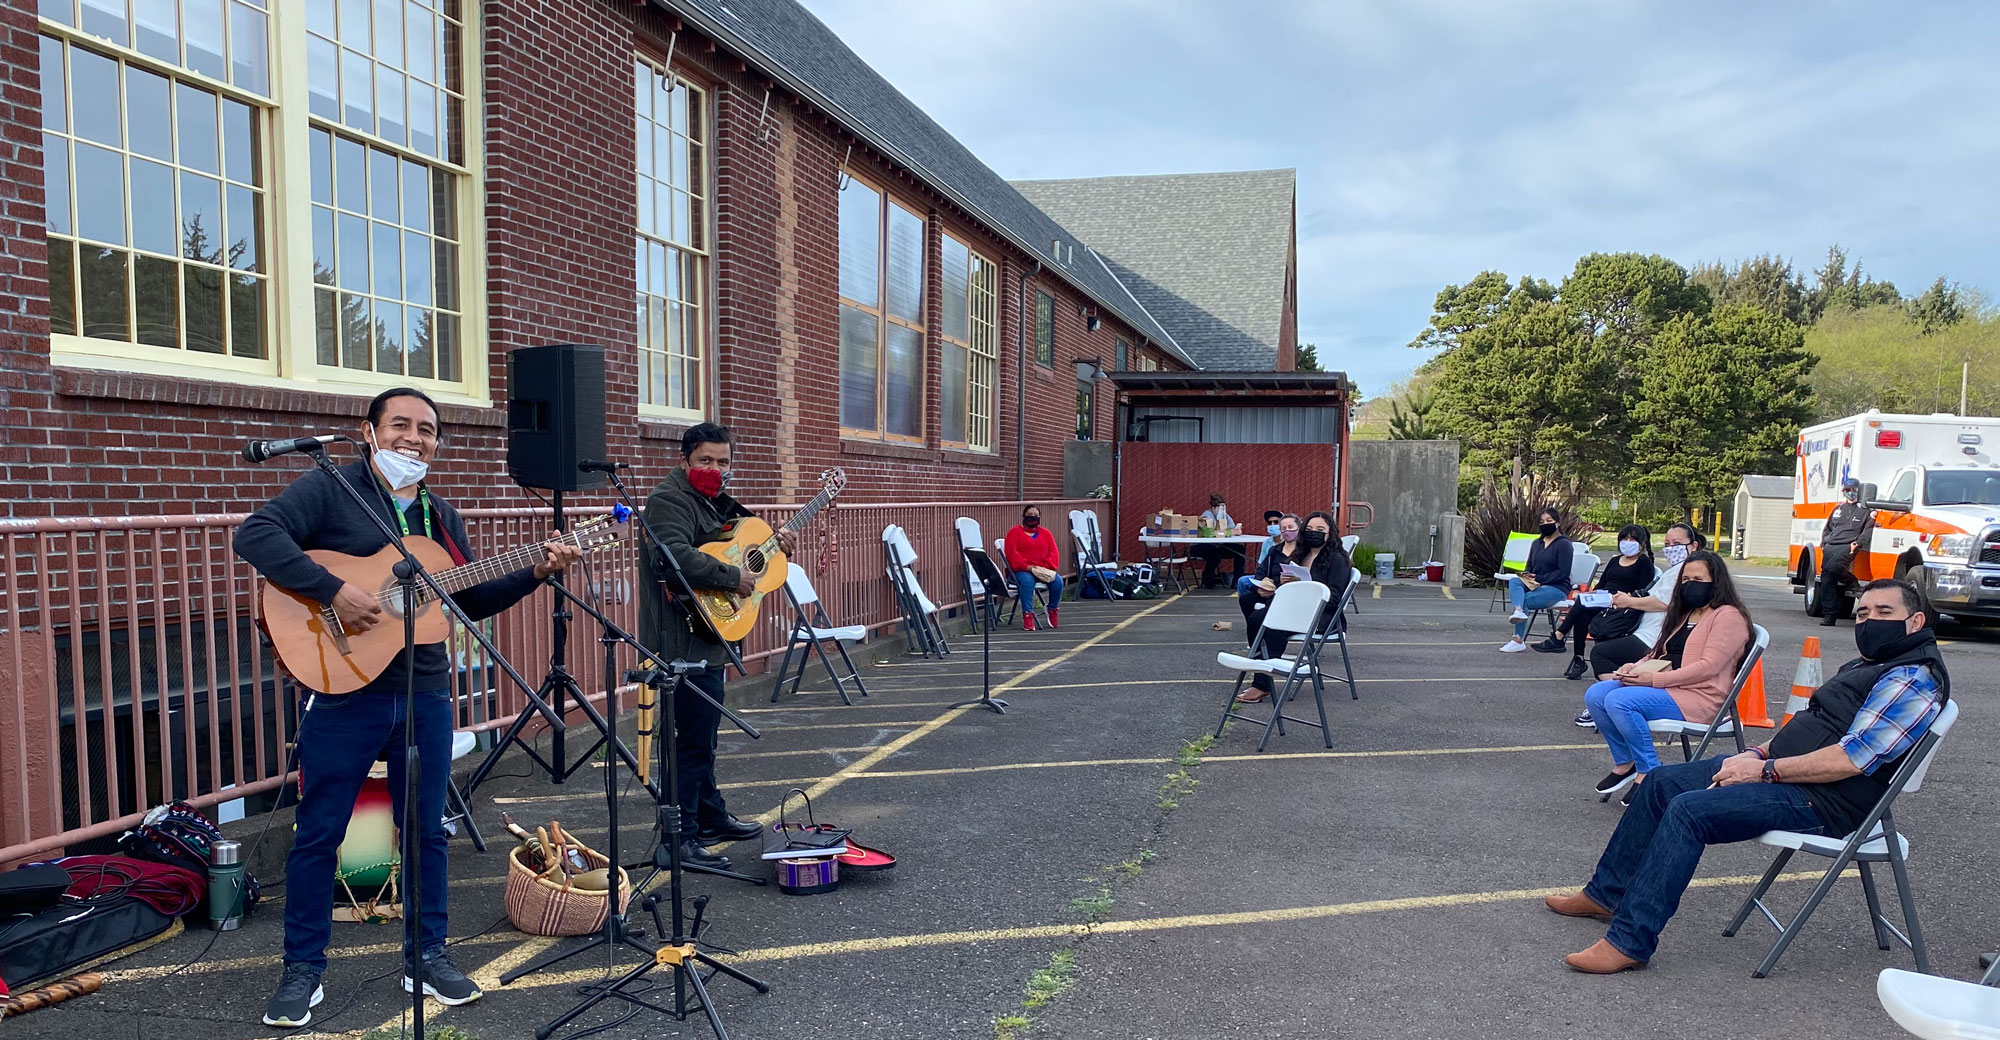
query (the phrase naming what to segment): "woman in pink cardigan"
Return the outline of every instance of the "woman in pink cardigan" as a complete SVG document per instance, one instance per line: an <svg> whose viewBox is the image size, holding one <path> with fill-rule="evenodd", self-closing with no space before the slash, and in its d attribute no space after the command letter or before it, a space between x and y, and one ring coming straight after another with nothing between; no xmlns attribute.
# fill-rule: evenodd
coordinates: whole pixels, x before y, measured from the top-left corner
<svg viewBox="0 0 2000 1040"><path fill-rule="evenodd" d="M1731 683L1751 643L1751 621L1720 556L1703 550L1686 557L1657 643L1644 659L1616 670L1613 677L1590 686L1584 698L1613 756L1613 770L1596 787L1597 794L1608 795L1644 780L1646 774L1660 764L1648 723L1658 718L1708 723L1723 709Z"/></svg>

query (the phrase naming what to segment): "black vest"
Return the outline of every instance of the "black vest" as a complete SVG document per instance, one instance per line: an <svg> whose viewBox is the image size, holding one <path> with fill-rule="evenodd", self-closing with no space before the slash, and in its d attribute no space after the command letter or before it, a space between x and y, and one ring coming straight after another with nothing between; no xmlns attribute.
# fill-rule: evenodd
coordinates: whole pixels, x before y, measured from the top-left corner
<svg viewBox="0 0 2000 1040"><path fill-rule="evenodd" d="M1773 759L1799 756L1839 743L1882 675L1896 667L1920 664L1928 667L1939 684L1939 704L1949 698L1949 677L1934 639L1886 662L1873 662L1859 657L1845 665L1814 692L1807 707L1783 726L1770 742L1769 751ZM1874 772L1827 783L1800 784L1831 836L1844 837L1857 828L1884 793L1909 750L1902 757L1880 763Z"/></svg>

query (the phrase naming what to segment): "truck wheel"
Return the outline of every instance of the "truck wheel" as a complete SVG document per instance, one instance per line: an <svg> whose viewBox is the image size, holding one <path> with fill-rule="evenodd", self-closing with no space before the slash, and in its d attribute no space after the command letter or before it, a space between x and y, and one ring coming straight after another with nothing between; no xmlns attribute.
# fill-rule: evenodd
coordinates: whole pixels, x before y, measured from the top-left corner
<svg viewBox="0 0 2000 1040"><path fill-rule="evenodd" d="M1800 564L1800 572L1803 576L1803 589L1806 614L1811 617L1818 617L1818 577L1813 555L1809 550L1801 553Z"/></svg>

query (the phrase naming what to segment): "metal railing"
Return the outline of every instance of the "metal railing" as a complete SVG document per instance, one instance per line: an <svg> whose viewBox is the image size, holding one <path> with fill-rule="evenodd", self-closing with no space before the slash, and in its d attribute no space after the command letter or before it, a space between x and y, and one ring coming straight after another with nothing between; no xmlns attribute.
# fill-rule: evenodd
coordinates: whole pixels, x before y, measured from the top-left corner
<svg viewBox="0 0 2000 1040"><path fill-rule="evenodd" d="M0 520L0 839L0 865L128 829L148 807L176 799L208 807L269 792L286 782L287 749L297 729L299 692L265 646L258 625L257 576L229 547L242 513L143 517ZM948 609L962 605L961 563L953 523L959 515L979 520L989 543L1017 522L1021 502L834 504L804 531L794 560L807 570L835 621L881 631L900 623L899 610L885 574L881 530L890 523L904 527L919 555L916 569L932 599ZM455 628L448 644L455 663L460 729L483 732L510 725L527 701L464 633ZM480 624L501 652L532 682L543 676L552 649L552 592L541 588L518 606ZM570 571L569 584L628 629L637 623L637 541L629 537ZM532 508L465 511L472 553L481 557L546 536L549 514ZM594 625L582 617L569 625L568 668L585 691L603 690L602 657ZM746 662L760 662L782 651L792 617L781 592L771 599L744 648ZM1095 509L1108 525L1108 502L1085 500L1041 503L1046 517L1061 518L1072 508ZM793 508L761 505L754 511L775 524L790 517ZM1051 519L1068 560L1067 526Z"/></svg>

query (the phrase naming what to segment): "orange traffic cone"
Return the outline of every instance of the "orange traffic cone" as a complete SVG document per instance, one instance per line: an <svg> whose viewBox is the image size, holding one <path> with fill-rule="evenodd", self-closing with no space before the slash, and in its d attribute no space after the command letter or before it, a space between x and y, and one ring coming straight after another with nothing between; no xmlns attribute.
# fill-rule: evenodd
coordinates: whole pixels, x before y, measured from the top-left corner
<svg viewBox="0 0 2000 1040"><path fill-rule="evenodd" d="M1769 718L1761 657L1745 682L1737 700L1737 713L1744 726L1761 728L1774 728L1777 724Z"/></svg>
<svg viewBox="0 0 2000 1040"><path fill-rule="evenodd" d="M1813 693L1822 682L1822 673L1820 645L1818 636L1809 636L1805 641L1799 666L1792 687L1782 722L1787 724L1796 713L1806 708Z"/></svg>

